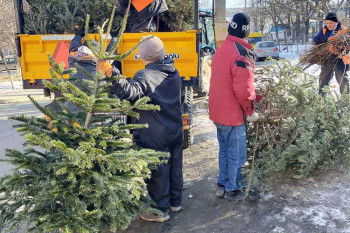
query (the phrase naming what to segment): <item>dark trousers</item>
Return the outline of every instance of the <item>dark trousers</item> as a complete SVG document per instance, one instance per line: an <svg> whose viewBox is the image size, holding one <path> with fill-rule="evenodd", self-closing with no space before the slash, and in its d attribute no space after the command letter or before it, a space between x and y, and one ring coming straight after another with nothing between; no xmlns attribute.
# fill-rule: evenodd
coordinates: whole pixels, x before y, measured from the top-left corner
<svg viewBox="0 0 350 233"><path fill-rule="evenodd" d="M344 65L344 64L341 59L336 59L336 62L330 62L325 64L321 66L321 73L319 79L319 85L320 83L319 92L321 94L323 94L322 89L325 85L329 86L329 83L333 76L333 73L335 73L335 76L338 83L340 87L340 91L342 94L345 89L348 93L349 91L349 81L348 77L347 72L349 69L349 65Z"/></svg>
<svg viewBox="0 0 350 233"><path fill-rule="evenodd" d="M170 157L167 163L162 164L158 166L158 169L152 171L151 178L148 180L146 180L148 193L152 199L156 204L156 208L164 212L171 206L177 207L181 205L182 201L183 176L182 171L183 157L183 153L182 142L169 149Z"/></svg>

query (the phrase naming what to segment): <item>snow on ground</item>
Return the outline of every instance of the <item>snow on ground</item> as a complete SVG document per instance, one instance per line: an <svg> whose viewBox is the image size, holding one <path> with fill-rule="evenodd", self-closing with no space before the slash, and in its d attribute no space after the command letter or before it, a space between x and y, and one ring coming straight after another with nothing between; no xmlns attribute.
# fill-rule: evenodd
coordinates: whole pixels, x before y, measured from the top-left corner
<svg viewBox="0 0 350 233"><path fill-rule="evenodd" d="M294 65L298 65L300 56L305 54L314 46L309 44L305 44L303 45L281 45L280 48L280 58L289 60ZM313 65L306 69L305 71L314 76L318 77L320 74L321 70L319 65ZM334 76L330 82L330 85L331 89L335 89L335 90L339 88L339 86L337 82Z"/></svg>
<svg viewBox="0 0 350 233"><path fill-rule="evenodd" d="M14 89L12 89L11 82L9 81L1 81L0 84L0 93L4 93L9 92L21 90L23 89L23 86L22 81L14 81Z"/></svg>

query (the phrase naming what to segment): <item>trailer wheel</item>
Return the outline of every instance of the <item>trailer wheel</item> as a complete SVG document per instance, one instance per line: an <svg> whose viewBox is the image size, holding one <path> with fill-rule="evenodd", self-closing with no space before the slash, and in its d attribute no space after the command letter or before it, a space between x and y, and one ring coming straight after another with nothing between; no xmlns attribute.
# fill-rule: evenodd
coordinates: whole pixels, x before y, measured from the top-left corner
<svg viewBox="0 0 350 233"><path fill-rule="evenodd" d="M199 86L194 88L196 92L199 96L205 96L209 93L209 89L211 76L211 66L213 55L210 53L204 53L202 57L200 59L200 71L199 82Z"/></svg>
<svg viewBox="0 0 350 233"><path fill-rule="evenodd" d="M185 93L182 109L183 107L183 113L185 114L189 114L188 123L189 128L188 130L184 130L183 147L184 149L189 147L193 145L194 138L193 133L193 129L192 125L193 119L193 88L191 87L185 87L184 90L184 95Z"/></svg>

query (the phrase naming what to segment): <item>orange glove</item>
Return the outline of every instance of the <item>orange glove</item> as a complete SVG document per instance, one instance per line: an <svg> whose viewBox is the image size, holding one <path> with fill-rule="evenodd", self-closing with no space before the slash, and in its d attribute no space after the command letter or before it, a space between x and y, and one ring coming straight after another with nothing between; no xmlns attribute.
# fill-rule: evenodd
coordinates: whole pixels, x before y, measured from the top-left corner
<svg viewBox="0 0 350 233"><path fill-rule="evenodd" d="M336 36L330 36L327 41L331 40L335 40L336 38Z"/></svg>
<svg viewBox="0 0 350 233"><path fill-rule="evenodd" d="M338 52L337 48L335 48L333 44L329 44L329 48L328 46L329 52L330 52L336 55L339 54L339 50Z"/></svg>
<svg viewBox="0 0 350 233"><path fill-rule="evenodd" d="M330 53L337 54L335 55L339 54L339 52L334 46L332 43L330 43L328 48ZM335 40L336 38L336 36L330 36L327 41Z"/></svg>
<svg viewBox="0 0 350 233"><path fill-rule="evenodd" d="M100 61L102 62L98 62L97 66L97 70L102 72L104 75L108 77L111 76L113 68L107 61Z"/></svg>

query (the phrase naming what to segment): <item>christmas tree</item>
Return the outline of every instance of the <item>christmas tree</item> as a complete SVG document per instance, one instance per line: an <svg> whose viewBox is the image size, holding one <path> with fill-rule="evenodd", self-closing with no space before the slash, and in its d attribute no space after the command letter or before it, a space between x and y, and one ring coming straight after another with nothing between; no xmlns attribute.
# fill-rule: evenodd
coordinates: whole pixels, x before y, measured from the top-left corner
<svg viewBox="0 0 350 233"><path fill-rule="evenodd" d="M89 25L91 32L97 32L97 27L103 24L106 12L111 12L113 5L113 0L66 0L62 1L54 0L45 1L39 0L27 0L29 7L28 11L24 12L25 28L26 33L46 34L67 33L75 33L76 31L83 30L85 25L85 18L88 13L91 19Z"/></svg>
<svg viewBox="0 0 350 233"><path fill-rule="evenodd" d="M75 68L64 69L64 64L57 64L49 54L49 59L53 67L50 71L52 76L52 82L45 81L45 85L52 91L61 92L62 96L59 100L62 111L54 111L44 108L31 97L32 103L47 117L43 118L22 116L10 117L20 122L14 127L24 135L26 140L24 152L13 150L6 150L7 160L3 160L16 166L13 174L0 178L0 229L6 232L10 228L22 222L27 223L31 231L38 232L101 232L108 230L115 231L119 229L125 229L142 208L142 197L146 195L144 179L150 176L151 170L161 163L159 157L166 155L150 150L141 148L133 143L129 130L147 127L147 125L142 125L118 123L120 117L117 113L122 113L138 118L138 110L159 110L159 107L148 104L149 98L145 97L138 100L132 105L130 102L113 97L110 93L110 82L124 77L104 77L99 70L94 78L78 65L76 66L86 74L87 79L81 82L74 78ZM115 44L110 51L106 52L107 39L100 39L100 51L95 51L88 39L89 19L88 15L86 25L86 36L90 48L96 56L97 62L108 60L120 60L132 53L142 41L125 54L114 55L126 23L126 18L123 19L122 29ZM70 111L65 105L68 100L80 109L74 112ZM115 8L115 4L106 33L111 31ZM103 38L104 26L99 28L100 38ZM70 75L70 79L63 79L64 75ZM80 88L73 84L79 84Z"/></svg>
<svg viewBox="0 0 350 233"><path fill-rule="evenodd" d="M160 27L162 31L181 31L190 30L194 28L194 2L193 0L189 1L173 0L166 0L167 4L169 10L160 16Z"/></svg>
<svg viewBox="0 0 350 233"><path fill-rule="evenodd" d="M54 0L49 0L45 1L39 0L27 0L29 7L28 11L24 12L25 28L25 32L38 34L75 33L75 32L83 29L85 24L85 15L89 14L91 18L90 25L91 32L97 32L97 26L102 24L105 18L105 12L110 12L113 5L113 0L66 0L62 1ZM160 31L183 31L193 29L194 17L194 1L166 0L167 5L169 10L159 16L159 27ZM121 19L117 16L114 21L113 28L115 30L119 29L118 23ZM158 22L158 18L156 16L153 21Z"/></svg>
<svg viewBox="0 0 350 233"><path fill-rule="evenodd" d="M293 65L289 62L283 61L270 66L263 68L256 79L258 92L264 95L263 103L257 105L261 119L256 123L247 125L248 156L253 170L246 170L250 184L272 177L289 176L296 178L301 178L312 175L323 169L348 169L350 164L350 97L348 93L339 94L326 87L324 97L319 94L318 78L303 71L302 67Z"/></svg>

